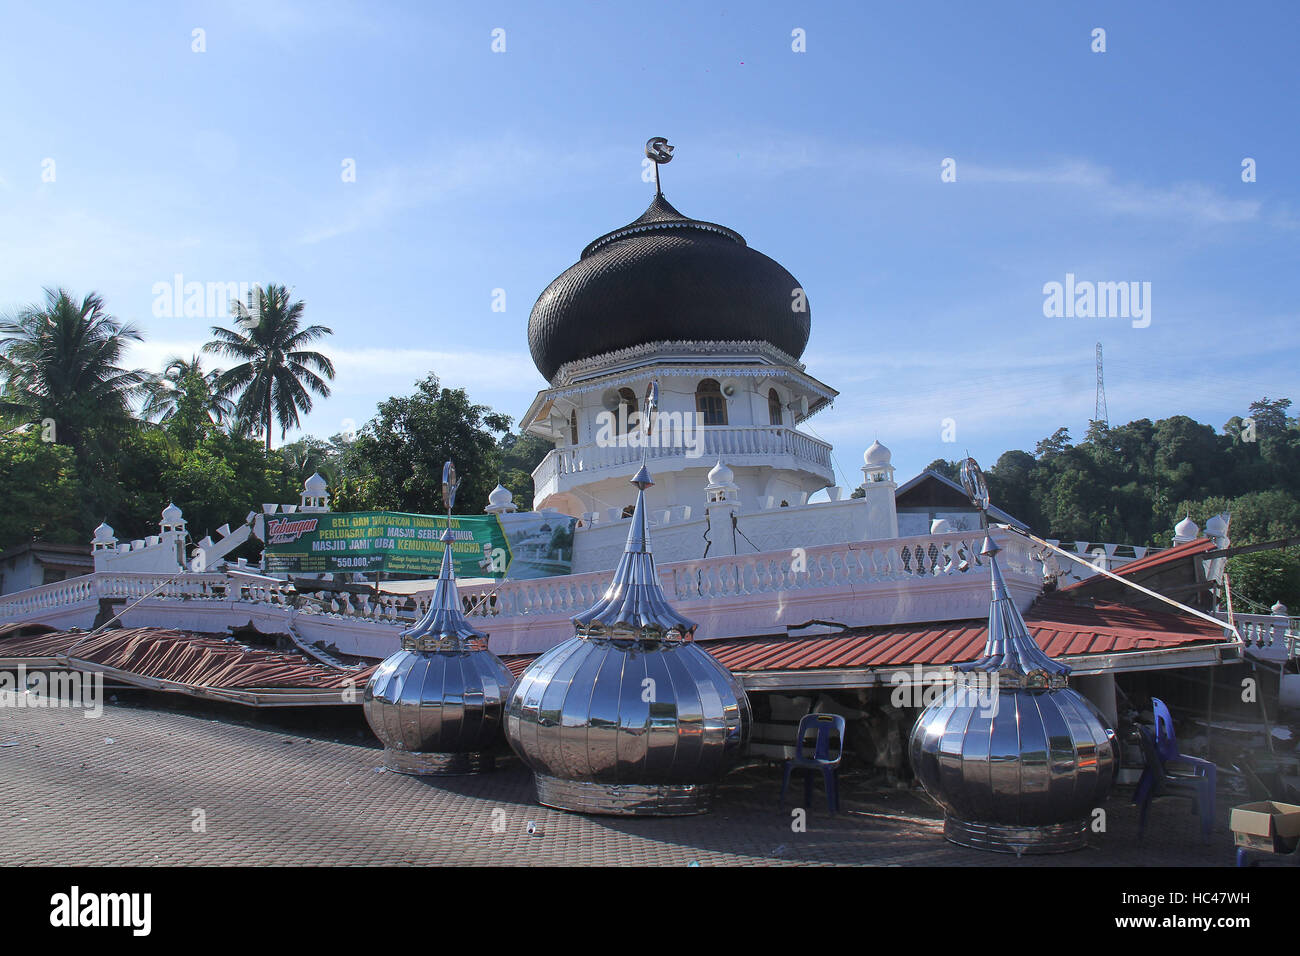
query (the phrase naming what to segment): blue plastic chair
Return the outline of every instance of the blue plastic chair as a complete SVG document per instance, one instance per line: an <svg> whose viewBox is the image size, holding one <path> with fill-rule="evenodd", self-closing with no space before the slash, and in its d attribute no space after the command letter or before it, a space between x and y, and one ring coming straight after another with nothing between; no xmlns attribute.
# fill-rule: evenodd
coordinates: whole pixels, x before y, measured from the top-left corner
<svg viewBox="0 0 1300 956"><path fill-rule="evenodd" d="M795 756L784 763L784 776L779 803L783 805L792 773L797 769L805 773L804 806L810 808L812 801L812 787L814 776L818 771L822 774L830 812L835 814L839 808L837 784L837 772L843 755L846 721L842 716L833 714L808 714L801 719L797 731ZM815 732L815 739L812 756L805 755L805 743ZM831 757L831 739L833 733L837 737L835 755Z"/></svg>
<svg viewBox="0 0 1300 956"><path fill-rule="evenodd" d="M1202 839L1208 843L1214 822L1217 768L1213 762L1179 753L1171 715L1165 703L1154 697L1152 703L1155 725L1154 735L1144 727L1139 728L1146 766L1134 795L1134 803L1140 806L1138 840L1142 838L1150 805L1157 797L1171 796L1191 799L1193 813L1200 812ZM1192 767L1192 773L1172 773L1167 769L1172 764Z"/></svg>

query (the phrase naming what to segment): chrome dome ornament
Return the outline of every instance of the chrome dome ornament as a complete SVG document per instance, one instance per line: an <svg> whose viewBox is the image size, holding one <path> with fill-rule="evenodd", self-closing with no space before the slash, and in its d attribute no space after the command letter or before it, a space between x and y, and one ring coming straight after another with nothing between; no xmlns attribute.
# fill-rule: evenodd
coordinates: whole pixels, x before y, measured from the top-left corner
<svg viewBox="0 0 1300 956"><path fill-rule="evenodd" d="M443 775L477 773L494 769L494 752L502 742L505 705L513 679L508 669L487 647L487 636L473 627L464 616L455 582L452 546L457 534L449 526L441 537L445 549L434 593L424 618L401 634L401 649L383 661L368 682L362 699L366 721L384 745L384 764L389 770L416 775ZM449 519L458 483L451 461L444 466L443 493Z"/></svg>
<svg viewBox="0 0 1300 956"><path fill-rule="evenodd" d="M639 488L626 547L608 590L594 606L574 617L575 636L541 655L518 679L507 706L506 735L513 749L534 772L539 804L582 813L622 815L684 815L707 811L719 779L734 766L748 740L753 721L749 701L740 681L693 641L696 624L673 610L660 586L648 537L645 489L654 484L644 464L631 481Z"/></svg>
<svg viewBox="0 0 1300 956"><path fill-rule="evenodd" d="M921 785L945 809L945 838L956 844L990 851L1039 854L1070 851L1086 846L1089 814L1105 801L1119 767L1115 733L1092 703L1067 685L1070 667L1049 657L1037 644L1010 596L997 561L998 545L988 536L980 553L989 561L992 593L985 650L978 660L955 666L957 674L990 682L983 694L973 694L960 682L923 710L912 730L909 749L913 769Z"/></svg>

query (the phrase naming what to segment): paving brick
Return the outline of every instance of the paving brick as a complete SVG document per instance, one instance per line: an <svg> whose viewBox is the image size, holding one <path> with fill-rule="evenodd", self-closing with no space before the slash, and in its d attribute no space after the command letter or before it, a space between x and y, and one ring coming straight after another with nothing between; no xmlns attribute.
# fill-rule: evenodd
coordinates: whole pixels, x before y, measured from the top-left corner
<svg viewBox="0 0 1300 956"><path fill-rule="evenodd" d="M0 743L17 743L0 749L0 865L439 865L848 865L1057 866L1232 865L1226 801L1220 800L1219 827L1209 847L1200 844L1196 818L1178 801L1155 804L1145 846L1136 844L1136 813L1124 793L1111 797L1108 833L1092 835L1090 848L1061 856L1016 858L960 848L945 842L937 809L919 792L872 789L851 773L841 779L843 813L832 819L818 787L805 833L792 833L790 808L778 809L779 769L767 766L746 768L726 778L712 813L679 819L585 817L539 807L533 800L530 773L515 759L505 759L492 775L424 780L383 771L379 750L183 713L108 705L96 720L70 710L0 707ZM196 808L206 815L206 833L192 831ZM539 835L526 833L527 821L537 821Z"/></svg>

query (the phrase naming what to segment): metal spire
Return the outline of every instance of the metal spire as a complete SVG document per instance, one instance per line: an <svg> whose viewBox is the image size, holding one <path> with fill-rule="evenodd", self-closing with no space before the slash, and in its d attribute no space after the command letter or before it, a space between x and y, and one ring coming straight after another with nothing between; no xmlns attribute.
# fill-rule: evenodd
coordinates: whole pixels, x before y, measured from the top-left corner
<svg viewBox="0 0 1300 956"><path fill-rule="evenodd" d="M964 672L1010 673L1018 676L1023 684L1032 673L1041 672L1049 679L1055 677L1058 685L1071 672L1070 667L1049 657L1038 645L1030 634L1022 616L1008 592L995 555L1001 550L991 537L986 537L980 553L990 558L992 599L990 607L987 636L983 657L973 662L956 665L957 670Z"/></svg>
<svg viewBox="0 0 1300 956"><path fill-rule="evenodd" d="M980 554L989 558L992 594L986 642L983 657L973 662L956 665L956 669L963 672L978 671L1001 674L1017 678L1020 686L1063 685L1071 667L1051 659L1038 645L1030 634L1021 614L1008 592L996 556L1001 549L991 537L986 534ZM969 456L961 464L960 472L963 486L973 505L980 510L982 528L988 528L987 511L991 504L987 483L977 462ZM1042 675L1040 680L1030 675Z"/></svg>
<svg viewBox="0 0 1300 956"><path fill-rule="evenodd" d="M472 640L485 641L486 635L472 626L464 616L455 581L452 549L451 545L455 538L454 532L449 527L439 539L444 543L444 552L440 571L428 611L417 624L402 633L403 646L413 646L418 643L429 644L438 642L462 645Z"/></svg>
<svg viewBox="0 0 1300 956"><path fill-rule="evenodd" d="M609 636L633 639L690 638L697 624L675 612L662 591L650 546L644 490L654 484L644 463L631 481L639 489L625 548L611 583L599 602L572 618L580 636Z"/></svg>
<svg viewBox="0 0 1300 956"><path fill-rule="evenodd" d="M444 552L434 593L425 616L415 625L401 634L403 647L426 646L437 643L446 648L449 642L453 650L469 646L465 643L474 640L486 642L486 635L472 626L464 616L455 582L452 544L456 536L450 526L452 509L460 483L453 462L447 461L444 465L442 484L443 497L447 512L448 527L439 538L444 544Z"/></svg>

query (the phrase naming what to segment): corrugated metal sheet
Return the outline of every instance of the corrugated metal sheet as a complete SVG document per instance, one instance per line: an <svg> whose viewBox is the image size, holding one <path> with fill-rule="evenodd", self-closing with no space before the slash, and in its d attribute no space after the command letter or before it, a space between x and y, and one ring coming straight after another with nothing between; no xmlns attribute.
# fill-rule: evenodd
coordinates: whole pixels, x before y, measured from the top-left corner
<svg viewBox="0 0 1300 956"><path fill-rule="evenodd" d="M853 629L837 635L811 637L777 636L701 641L701 646L733 672L858 668L906 667L913 665L944 665L977 659L986 641L986 620L978 620ZM1078 605L1062 599L1044 598L1026 613L1026 623L1035 640L1049 655L1061 657L1157 650L1224 642L1223 630L1192 618L1112 604ZM521 673L534 656L510 656L502 659L515 674Z"/></svg>
<svg viewBox="0 0 1300 956"><path fill-rule="evenodd" d="M1186 559L1192 556L1215 549L1216 545L1209 538L1200 538L1135 560L1122 565L1114 569L1113 573L1122 577ZM1096 584L1102 576L1095 575L1062 588L1062 592L1075 590L1090 584Z"/></svg>
<svg viewBox="0 0 1300 956"><path fill-rule="evenodd" d="M340 690L363 687L374 668L346 671L313 661L303 655L248 647L239 643L172 630L152 628L111 629L94 635L84 632L56 632L32 635L5 630L0 633L0 665L40 659L56 661L75 668L101 670L196 687L253 690L273 689Z"/></svg>

